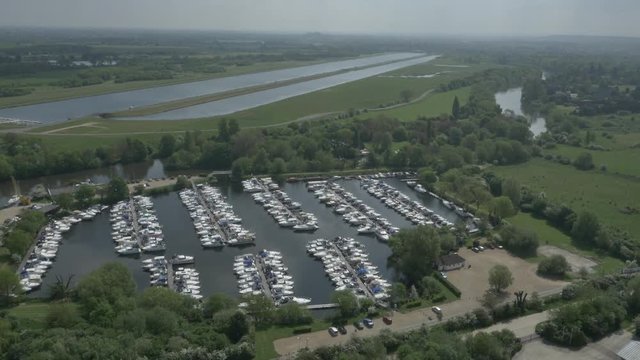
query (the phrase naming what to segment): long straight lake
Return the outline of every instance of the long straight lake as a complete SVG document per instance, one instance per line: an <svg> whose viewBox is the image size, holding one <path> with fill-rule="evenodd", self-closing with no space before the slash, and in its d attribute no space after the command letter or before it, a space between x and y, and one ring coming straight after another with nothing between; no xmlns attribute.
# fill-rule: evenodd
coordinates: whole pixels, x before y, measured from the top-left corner
<svg viewBox="0 0 640 360"><path fill-rule="evenodd" d="M262 249L281 251L286 265L295 282L294 292L296 296L311 297L313 303L328 303L334 287L325 275L322 263L309 256L305 247L309 240L339 236L353 237L364 244L372 262L377 265L382 276L389 280L394 278L394 271L387 267L387 259L391 252L387 244L379 241L373 236L357 235L356 228L348 225L328 207L322 204L308 191L303 183L293 183L282 187L294 201L301 202L303 210L312 212L317 216L320 229L314 233L298 233L280 227L262 207L254 202L250 194L228 186L220 187L223 193L236 212L243 220L244 227L256 233L256 245L244 248L202 249L188 212L175 192L154 197L153 202L167 242L166 255L178 254L193 255L196 259L195 267L200 273L202 295L209 295L220 292L237 297L237 280L233 273L233 260L236 255L247 253L255 253ZM141 259L151 257L145 254L140 258L118 257L114 251L108 211L98 215L94 220L79 223L64 235L55 263L49 271L40 290L34 292L32 296L47 296L49 285L55 282L56 275L64 277L73 274L77 281L106 262L117 261L126 265L132 272L139 290L149 287L149 275L141 270ZM384 216L394 225L404 229L412 226L408 221L361 188L357 180L343 180L338 183ZM457 219L457 214L441 206L438 200L424 194L417 194L404 183L396 179L385 179L387 183L415 199L419 199L427 206L449 219Z"/></svg>
<svg viewBox="0 0 640 360"><path fill-rule="evenodd" d="M206 103L147 116L130 118L136 120L175 120L201 118L205 117L225 115L294 97L373 76L411 66L430 61L438 57L436 56L421 57L348 72L274 88Z"/></svg>
<svg viewBox="0 0 640 360"><path fill-rule="evenodd" d="M278 70L226 77L194 82L93 96L4 109L0 109L0 117L6 117L52 123L94 114L125 110L132 106L138 107L193 97L219 93L282 81L328 73L412 58L422 55L418 53L392 53L380 55Z"/></svg>

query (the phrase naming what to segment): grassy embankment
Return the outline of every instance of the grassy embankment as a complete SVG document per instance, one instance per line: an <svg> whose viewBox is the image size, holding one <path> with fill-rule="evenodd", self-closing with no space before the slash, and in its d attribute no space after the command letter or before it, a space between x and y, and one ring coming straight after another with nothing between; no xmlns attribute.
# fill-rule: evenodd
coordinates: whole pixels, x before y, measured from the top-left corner
<svg viewBox="0 0 640 360"><path fill-rule="evenodd" d="M0 79L0 86L18 84L23 87L33 88L33 93L22 96L0 98L0 108L19 106L66 99L139 89L217 78L238 75L255 72L266 71L314 64L322 62L327 60L317 60L315 61L290 61L257 63L252 65L227 67L225 72L219 73L207 73L187 72L181 73L172 79L140 81L135 81L120 83L109 81L100 84L80 87L66 88L49 85L53 82L65 79L74 75L79 70L65 70L35 74L29 77L19 76L7 76Z"/></svg>

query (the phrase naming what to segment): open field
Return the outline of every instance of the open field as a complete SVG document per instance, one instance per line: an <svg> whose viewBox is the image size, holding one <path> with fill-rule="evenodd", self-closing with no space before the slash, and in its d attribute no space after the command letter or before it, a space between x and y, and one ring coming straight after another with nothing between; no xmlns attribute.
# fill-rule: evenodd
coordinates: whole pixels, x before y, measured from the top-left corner
<svg viewBox="0 0 640 360"><path fill-rule="evenodd" d="M9 309L7 314L15 318L22 323L22 325L28 328L41 328L45 327L45 321L51 304L47 303L22 303L15 307Z"/></svg>
<svg viewBox="0 0 640 360"><path fill-rule="evenodd" d="M546 150L546 152L556 155L561 155L570 159L576 159L582 153L587 152L591 153L595 165L597 170L602 165L606 165L608 173L620 174L640 177L640 161L628 161L631 159L640 159L640 148L622 148L609 151L597 151L564 145L557 145L554 149ZM627 134L616 136L616 138L620 137L623 141L627 142L640 141L640 134ZM617 143L618 147L622 147L619 141Z"/></svg>
<svg viewBox="0 0 640 360"><path fill-rule="evenodd" d="M537 292L543 295L555 291L564 287L567 283L563 281L552 280L540 277L536 273L537 265L511 255L507 251L496 249L489 249L479 253L475 253L467 249L460 249L459 255L466 259L466 265L471 267L447 272L448 280L456 286L462 293L461 299L475 302L476 306L469 309L469 311L476 307L480 306L480 301L489 287L488 279L489 277L489 270L494 266L500 264L507 266L512 272L514 279L513 285L506 290L506 293L511 293L518 290L524 290L529 293Z"/></svg>
<svg viewBox="0 0 640 360"><path fill-rule="evenodd" d="M579 349L573 349L561 347L551 344L546 343L542 340L536 340L525 344L522 350L514 356L513 360L533 360L546 359L553 360L557 359L570 360L603 360L618 359L616 353L624 347L632 338L632 334L624 331L620 331Z"/></svg>
<svg viewBox="0 0 640 360"><path fill-rule="evenodd" d="M535 158L526 163L517 165L493 167L492 171L505 178L515 178L522 184L528 186L535 191L544 192L549 199L555 202L563 203L577 211L588 210L596 214L603 224L613 226L627 231L632 234L640 234L640 214L624 214L620 210L626 207L637 208L640 201L640 181L608 173L603 173L596 171L580 171L571 166L563 165L537 158Z"/></svg>
<svg viewBox="0 0 640 360"><path fill-rule="evenodd" d="M120 83L109 81L100 84L80 87L66 88L49 85L50 83L73 75L77 70L71 70L56 72L49 72L42 74L36 74L31 77L3 77L0 81L0 86L18 83L35 90L30 94L22 96L0 98L0 108L28 105L38 103L95 95L154 87L230 76L256 72L266 71L314 64L323 62L324 60L314 61L297 61L265 62L242 66L227 67L225 72L219 73L206 73L184 72L172 79L140 81L135 81Z"/></svg>
<svg viewBox="0 0 640 360"><path fill-rule="evenodd" d="M521 212L514 216L506 220L515 226L533 231L538 235L541 247L546 246L551 246L594 261L598 263L594 269L600 272L604 272L608 273L617 270L625 264L620 260L574 243L569 236L548 224L543 220L534 218L529 214ZM546 255L543 250L538 252L542 255ZM580 269L572 269L577 272Z"/></svg>
<svg viewBox="0 0 640 360"><path fill-rule="evenodd" d="M397 118L404 121L412 121L420 116L431 117L438 116L442 114L450 114L454 98L458 96L461 106L465 104L468 100L470 91L470 87L466 87L446 92L429 94L423 99L419 101L389 110L371 112L375 114L385 115L393 118Z"/></svg>

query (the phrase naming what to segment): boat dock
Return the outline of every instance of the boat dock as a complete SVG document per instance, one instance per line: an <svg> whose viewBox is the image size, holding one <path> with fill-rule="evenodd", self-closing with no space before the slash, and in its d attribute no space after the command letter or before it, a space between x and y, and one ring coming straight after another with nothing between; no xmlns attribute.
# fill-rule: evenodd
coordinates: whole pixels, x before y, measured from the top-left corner
<svg viewBox="0 0 640 360"><path fill-rule="evenodd" d="M140 227L139 229L138 216L136 209L136 204L133 198L129 198L129 209L132 216L132 225L134 233L134 234L131 235L134 236L137 244L140 249L142 249L143 244L139 235Z"/></svg>
<svg viewBox="0 0 640 360"><path fill-rule="evenodd" d="M254 256L254 259L256 267L258 271L259 276L261 280L261 286L262 290L266 297L272 301L273 303L274 299L274 298L267 280L264 274L264 265L261 258L258 256Z"/></svg>
<svg viewBox="0 0 640 360"><path fill-rule="evenodd" d="M335 243L331 242L331 247L336 251L343 263L347 264L348 269L350 274L355 278L359 287L367 297L373 301L374 303L378 303L378 301L373 294L369 289L363 282L353 268L340 249Z"/></svg>
<svg viewBox="0 0 640 360"><path fill-rule="evenodd" d="M227 244L229 239L229 235L226 230L221 227L218 222L218 219L209 206L208 203L198 188L195 183L191 182L193 190L197 197L198 201L205 209L211 221L212 226L213 226L215 231L222 237L224 243Z"/></svg>
<svg viewBox="0 0 640 360"><path fill-rule="evenodd" d="M263 193L265 193L270 194L272 199L278 203L286 212L288 217L293 217L297 219L298 221L303 222L303 220L299 215L299 213L295 213L277 197L273 194L273 191L269 189L267 185L261 180L263 179L258 179Z"/></svg>
<svg viewBox="0 0 640 360"><path fill-rule="evenodd" d="M28 250L23 257L17 269L16 268L16 273L19 274L23 271L26 264L29 259L30 255L33 253L34 249L37 245L39 240L43 237L45 230L48 225L48 223L41 227L41 228L33 240Z"/></svg>

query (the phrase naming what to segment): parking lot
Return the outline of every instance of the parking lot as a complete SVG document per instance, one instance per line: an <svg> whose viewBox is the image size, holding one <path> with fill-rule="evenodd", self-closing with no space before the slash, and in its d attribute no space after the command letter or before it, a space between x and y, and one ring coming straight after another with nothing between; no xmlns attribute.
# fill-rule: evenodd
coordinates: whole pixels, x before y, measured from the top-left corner
<svg viewBox="0 0 640 360"><path fill-rule="evenodd" d="M478 253L472 251L467 249L462 249L457 253L466 259L466 266L462 269L450 271L446 273L450 282L454 284L462 293L462 299L479 301L484 295L489 288L488 277L489 279L489 271L494 265L501 264L507 266L513 274L514 280L513 284L507 289L507 293L511 294L515 291L523 290L531 295L533 292L537 292L541 295L543 295L559 291L568 283L563 281L559 281L547 279L540 277L536 274L537 264L528 262L520 258L510 255L507 251L499 249L488 249Z"/></svg>

